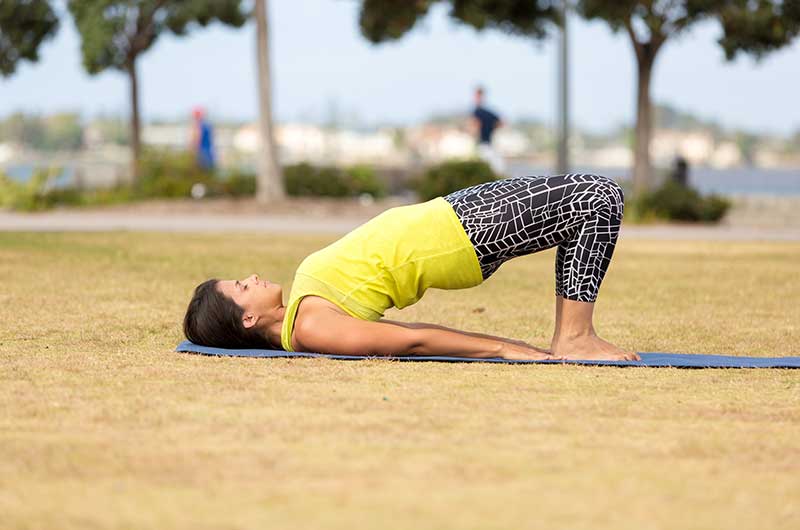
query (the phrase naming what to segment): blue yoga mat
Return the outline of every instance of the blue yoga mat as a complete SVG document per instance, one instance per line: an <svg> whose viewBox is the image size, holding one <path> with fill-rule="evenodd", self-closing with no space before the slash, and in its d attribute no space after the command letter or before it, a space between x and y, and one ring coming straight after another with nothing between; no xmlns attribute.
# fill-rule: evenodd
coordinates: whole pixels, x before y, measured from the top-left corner
<svg viewBox="0 0 800 530"><path fill-rule="evenodd" d="M748 357L717 355L662 353L640 353L641 361L611 361L581 360L569 361L509 360L498 358L479 359L443 356L406 356L392 357L391 360L401 361L468 362L501 363L508 364L574 364L598 366L616 366L698 368L800 368L800 357ZM175 351L217 356L268 358L285 358L289 357L312 358L325 358L341 360L364 360L363 356L336 355L299 352L287 352L280 350L252 349L226 349L202 346L184 340L177 347Z"/></svg>

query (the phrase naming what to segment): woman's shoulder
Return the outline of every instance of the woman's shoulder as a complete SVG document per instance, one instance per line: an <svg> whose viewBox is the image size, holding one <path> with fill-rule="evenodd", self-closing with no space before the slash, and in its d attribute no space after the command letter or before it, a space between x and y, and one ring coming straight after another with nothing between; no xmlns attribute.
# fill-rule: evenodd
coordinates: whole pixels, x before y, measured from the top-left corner
<svg viewBox="0 0 800 530"><path fill-rule="evenodd" d="M306 295L300 301L296 313L294 325L292 331L291 343L295 351L303 351L303 335L320 327L324 327L335 320L344 316L352 318L349 314L332 302L320 296L312 295Z"/></svg>

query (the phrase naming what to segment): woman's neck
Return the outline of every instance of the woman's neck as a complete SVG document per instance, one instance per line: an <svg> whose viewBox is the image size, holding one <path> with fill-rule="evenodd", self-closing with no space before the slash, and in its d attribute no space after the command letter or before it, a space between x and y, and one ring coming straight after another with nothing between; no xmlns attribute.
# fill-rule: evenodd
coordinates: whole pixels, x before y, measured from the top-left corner
<svg viewBox="0 0 800 530"><path fill-rule="evenodd" d="M278 348L282 348L281 333L285 308L281 308L281 311L277 319L265 327L264 334L271 344Z"/></svg>

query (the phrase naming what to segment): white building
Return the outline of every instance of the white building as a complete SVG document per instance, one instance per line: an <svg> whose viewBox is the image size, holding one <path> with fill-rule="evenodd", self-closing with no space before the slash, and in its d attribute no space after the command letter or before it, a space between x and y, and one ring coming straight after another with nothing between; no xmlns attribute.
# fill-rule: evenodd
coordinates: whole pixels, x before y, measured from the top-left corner
<svg viewBox="0 0 800 530"><path fill-rule="evenodd" d="M521 157L530 154L532 147L531 139L521 131L508 127L503 127L497 130L493 138L493 142L495 147L500 154L505 157Z"/></svg>
<svg viewBox="0 0 800 530"><path fill-rule="evenodd" d="M456 127L427 124L407 129L406 141L409 147L418 157L426 161L436 162L453 158L469 158L475 156L475 141L473 136L467 132Z"/></svg>
<svg viewBox="0 0 800 530"><path fill-rule="evenodd" d="M682 156L692 165L703 165L707 163L715 149L715 142L711 133L704 131L684 131L668 129L657 129L653 135L650 147L650 153L654 163L658 165L669 165L678 156Z"/></svg>
<svg viewBox="0 0 800 530"><path fill-rule="evenodd" d="M370 132L364 132L348 130L329 130L315 125L290 123L275 126L275 140L278 146L281 162L287 164L301 162L353 164L364 162L378 162L389 163L402 161L404 155L395 147L393 131L386 129ZM242 153L255 155L261 147L260 134L256 125L247 125L237 130L232 142L233 147Z"/></svg>
<svg viewBox="0 0 800 530"><path fill-rule="evenodd" d="M723 141L717 145L708 162L712 167L721 168L729 168L741 165L743 161L743 157L737 144L730 141Z"/></svg>

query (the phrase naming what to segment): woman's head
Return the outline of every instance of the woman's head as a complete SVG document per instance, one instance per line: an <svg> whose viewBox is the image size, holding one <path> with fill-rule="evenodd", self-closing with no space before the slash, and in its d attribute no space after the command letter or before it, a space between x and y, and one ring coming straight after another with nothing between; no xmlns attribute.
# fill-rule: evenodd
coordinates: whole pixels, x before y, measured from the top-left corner
<svg viewBox="0 0 800 530"><path fill-rule="evenodd" d="M254 274L243 280L223 280L211 279L204 282L197 287L187 309L184 321L184 333L191 342L208 346L232 348L265 347L279 347L279 331L285 309L282 302L282 290L280 285L264 280Z"/></svg>

